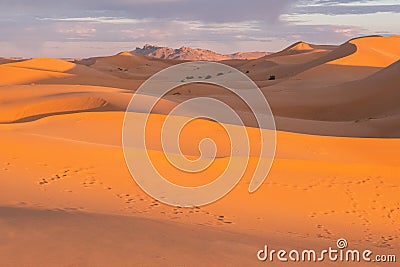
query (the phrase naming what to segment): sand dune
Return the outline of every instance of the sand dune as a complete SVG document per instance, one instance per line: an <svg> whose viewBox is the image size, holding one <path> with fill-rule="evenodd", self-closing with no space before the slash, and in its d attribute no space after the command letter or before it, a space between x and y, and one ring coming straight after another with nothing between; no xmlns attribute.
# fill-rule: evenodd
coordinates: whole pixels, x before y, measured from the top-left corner
<svg viewBox="0 0 400 267"><path fill-rule="evenodd" d="M21 68L25 69L40 70L54 72L66 72L75 68L76 66L75 64L63 60L48 58L34 58L36 59L25 60L27 61L18 62L6 65L9 67Z"/></svg>
<svg viewBox="0 0 400 267"><path fill-rule="evenodd" d="M400 109L396 100L400 98L400 92L398 89L398 85L400 81L399 75L400 71L400 61L397 62L371 76L357 82L353 82L326 89L333 95L337 96L331 107L335 106L337 110L334 116L332 111L325 111L320 113L320 117L324 120L355 120L376 119L393 115L396 115L400 113ZM327 104L326 110L330 107Z"/></svg>
<svg viewBox="0 0 400 267"><path fill-rule="evenodd" d="M55 114L70 113L93 110L125 110L126 107L130 100L130 96L129 91L118 89L92 86L52 85L25 85L20 86L12 86L4 88L0 91L0 123L22 122L39 119L43 117L50 116Z"/></svg>
<svg viewBox="0 0 400 267"><path fill-rule="evenodd" d="M3 87L0 93L0 123L4 124L7 123L32 121L59 114L65 114L89 111L125 111L132 97L132 91L128 90L107 87L72 85L20 85L18 86L11 86ZM160 99L152 112L156 114L168 114L179 102L166 99ZM143 104L154 101L155 97L143 95L138 96ZM135 112L143 112L144 108L140 104L135 107ZM191 114L197 114L195 108ZM192 110L188 110L189 115Z"/></svg>
<svg viewBox="0 0 400 267"><path fill-rule="evenodd" d="M253 79L257 81L263 80L267 80L271 75L275 75L277 79L284 79L290 77L307 70L325 63L351 54L356 51L356 46L346 43L338 47L334 46L324 46L312 45L301 42L293 45L279 52L266 56L262 58L250 61L242 65L237 66L240 70L248 74Z"/></svg>
<svg viewBox="0 0 400 267"><path fill-rule="evenodd" d="M252 266L253 258L248 255L265 242L277 246L321 248L333 244L337 238L345 236L351 244L389 253L395 252L400 240L396 222L399 215L396 203L398 185L397 181L399 160L395 155L400 147L398 140L321 137L278 132L278 148L276 160L270 175L259 191L249 196L247 187L256 159L251 158L249 167L238 187L226 197L214 204L198 209L180 209L163 205L146 196L135 184L124 166L124 160L119 143L123 113L93 112L53 116L28 123L0 125L1 133L0 143L5 150L0 156L4 164L0 172L0 179L3 185L0 200L3 206L57 210L64 212L7 211L6 225L0 229L14 229L12 225L23 224L24 220L45 220L47 229L54 231L76 231L76 225L81 225L82 231L94 236L96 232L83 222L95 218L104 222L97 225L102 229L109 229L119 224L127 226L120 229L122 234L129 226L140 230L143 224L154 233L165 231L174 241L174 231L185 229L197 229L204 227L203 236L220 236L225 241L224 252L234 251L238 240L217 231L250 236L242 240L246 245L243 254ZM184 263L189 264L197 241L193 239L183 245L188 248L189 259L176 257L169 259L174 264ZM69 214L75 211L128 216L158 220L162 222L144 222L140 219L111 217L101 215ZM203 175L203 181L212 178L225 163L224 159L218 159L208 175ZM114 238L123 246L139 243L115 233ZM162 153L155 147L151 154L162 167L164 163ZM57 241L50 241L44 231L38 230L46 244L64 247ZM190 137L206 135L209 129L196 127ZM82 251L91 251L109 247L101 243L91 249L83 242ZM76 236L64 236L73 244L82 242L80 231ZM71 262L62 255L49 253L47 260L54 260L60 257L62 262ZM222 264L231 257L216 254L215 263ZM99 257L92 255L77 262L87 265ZM28 245L32 253L40 253L46 248ZM144 232L135 240L153 240ZM180 251L180 240L177 244L168 246L174 251ZM15 246L10 245L2 253L15 252ZM154 120L162 120L162 115L153 114ZM288 194L303 201L290 201ZM192 230L187 230L182 236L189 237ZM178 182L186 176L174 175ZM34 235L30 235L32 244L37 240ZM61 153L63 161L54 156ZM56 223L61 215L63 224ZM17 262L23 262L27 258L21 257ZM252 239L255 234L261 239Z"/></svg>
<svg viewBox="0 0 400 267"><path fill-rule="evenodd" d="M276 116L278 128L286 131L313 134L329 135L331 130L338 136L381 137L398 137L398 131L396 127L390 125L389 121L393 120L392 125L397 125L396 121L398 110L396 103L397 95L396 86L397 80L398 62L367 78L344 84L342 76L332 81L325 81L326 85L318 79L313 79L312 70L302 73L304 80L297 81L307 85L307 81L314 85L292 90L281 89L291 85L291 79L263 89ZM0 94L0 99L2 103L0 120L2 123L30 121L55 114L70 113L81 111L124 111L131 98L131 91L105 87L62 85L29 85L4 87ZM256 126L254 119L247 107L232 95L226 94L225 90L214 86L204 85L193 85L179 88L171 93L157 105L153 112L157 114L166 114L179 103L189 98L199 96L212 96L225 102L237 110L248 126ZM58 62L51 67L53 71L61 71L73 66L72 62ZM23 65L23 70L36 68L35 71L46 73L50 69L44 70L39 63L35 68L32 62ZM192 110L187 110L187 114L194 117L202 107L193 107ZM357 75L357 70L348 75L354 79ZM151 96L141 96L145 102ZM379 100L375 104L369 103L368 98L372 101ZM380 125L388 131L378 130ZM335 130L338 125L344 126L339 130ZM360 70L360 75L365 74L365 70ZM323 121L336 122L332 124L322 122ZM138 106L136 112L142 109ZM329 86L332 82L335 86Z"/></svg>
<svg viewBox="0 0 400 267"><path fill-rule="evenodd" d="M194 226L181 223L175 223L130 216L126 217L55 210L51 210L0 208L0 212L4 215L1 223L0 232L6 236L6 244L0 252L3 266L28 266L33 263L42 266L107 266L114 265L125 266L127 262L135 266L185 265L197 266L201 265L208 266L261 266L255 259L254 252L261 249L259 244L265 244L264 235L259 235L233 232L199 225ZM314 243L305 241L302 236L286 236L282 234L268 234L268 243L272 248L281 246L302 249L307 245L311 247ZM21 239L25 240L24 247L28 252L15 259L8 257L19 250ZM333 244L327 240L321 240L318 245L327 247ZM285 266L288 264L275 261L273 266ZM336 266L337 263L325 262L324 266ZM386 250L382 249L374 250L383 254ZM353 263L345 264L349 266L361 266ZM389 262L386 266L395 266ZM379 264L370 263L371 267ZM93 236L97 237L94 243ZM10 232L14 233L11 237Z"/></svg>
<svg viewBox="0 0 400 267"><path fill-rule="evenodd" d="M313 77L329 76L322 74L334 71L337 75L329 75L331 79L338 75L348 75L349 69L337 67L338 66L352 66L356 73L361 71L363 74L354 78L359 79L364 78L380 68L389 66L400 58L398 49L400 37L394 36L392 37L365 37L349 41L339 46L319 45L314 45L302 42L297 43L279 52L254 60L240 64L240 62L236 62L232 64L244 72L257 81L267 80L271 75L275 75L277 79L283 79L292 77L308 70L313 70ZM314 68L321 69L323 70L314 70ZM361 68L357 70L356 66Z"/></svg>
<svg viewBox="0 0 400 267"><path fill-rule="evenodd" d="M140 79L146 80L148 78L152 75L161 70L178 63L183 61L171 60L162 60L142 55L137 54L133 54L126 52L124 52L113 56L93 58L85 59L77 62L77 63L89 66L93 69L106 73L106 74L115 76L119 78L135 80Z"/></svg>
<svg viewBox="0 0 400 267"><path fill-rule="evenodd" d="M169 223L159 220L153 220L136 217L126 217L84 213L22 209L0 208L2 216L0 233L6 236L5 244L0 251L3 266L29 266L33 263L37 266L138 266L192 265L198 265L198 259L203 257L203 253L207 255L202 263L208 266L220 266L221 264L233 266L239 261L247 266L253 266L257 263L254 259L254 251L260 249L255 244L264 242L258 237L234 233L202 226L192 226L180 223ZM20 249L19 239L25 239L24 248L30 252L26 253L15 259L8 257ZM8 234L14 232L13 237ZM237 254L241 254L240 259ZM97 239L93 240L94 235Z"/></svg>
<svg viewBox="0 0 400 267"><path fill-rule="evenodd" d="M15 62L24 61L24 59L8 58L4 58L0 57L0 64L4 64L11 63Z"/></svg>
<svg viewBox="0 0 400 267"><path fill-rule="evenodd" d="M399 72L400 60L390 66L364 79L331 87L326 87L319 90L304 88L298 91L293 91L291 95L287 94L280 104L278 104L273 108L277 115L288 117L314 120L345 121L365 120L398 114L399 110L396 100L399 96L398 84L399 80L398 74Z"/></svg>
<svg viewBox="0 0 400 267"><path fill-rule="evenodd" d="M400 55L400 36L383 37L381 36L374 36L372 37L365 37L353 39L348 43L355 45L357 47L357 51L349 56L330 62L330 64L360 66L381 67L385 67L393 63L399 59Z"/></svg>
<svg viewBox="0 0 400 267"><path fill-rule="evenodd" d="M316 45L299 42L273 55L254 60L226 61L256 80L271 105L278 129L276 158L269 175L258 191L248 194L248 187L259 159L259 129L254 127L254 118L245 104L222 88L203 84L180 86L159 101L150 115L146 135L147 152L157 168L168 180L184 186L196 186L211 182L223 172L230 159L244 159L244 154L230 156L231 144L225 130L237 133L244 129L249 136L250 148L249 163L237 187L217 202L201 207L182 208L165 205L148 196L134 181L126 166L122 146L122 126L126 108L134 92L145 79L159 70L180 62L124 53L112 56L86 59L75 62L55 59L34 59L21 62L6 62L0 65L0 178L0 233L4 240L0 248L1 266L77 266L144 265L259 266L255 253L266 244L275 249L325 249L330 246L334 247L337 239L346 238L352 248L369 249L381 254L399 254L400 237L399 220L400 130L399 85L400 58L397 37L368 37L349 41L339 46ZM160 137L161 127L170 111L182 101L199 96L209 96L223 101L235 109L245 122L246 127L200 119L190 122L179 135L180 149L186 158L194 159L200 157L199 142L208 136L217 144L216 158L208 170L198 173L183 172L167 163ZM133 130L143 130L139 124L146 103L155 99L149 95L136 95L140 101L130 112ZM196 116L202 107L193 105L178 116L169 117L176 127L182 120ZM130 149L135 153L142 150L134 144ZM176 156L176 151L168 151L168 155ZM323 266L337 266L328 262ZM371 262L370 266L382 266Z"/></svg>
<svg viewBox="0 0 400 267"><path fill-rule="evenodd" d="M36 59L28 60L25 61L0 65L0 75L3 77L0 82L0 86L10 85L31 84L60 84L83 85L93 85L113 87L128 89L136 88L142 81L136 81L119 79L111 75L86 66L58 59L40 58Z"/></svg>
<svg viewBox="0 0 400 267"><path fill-rule="evenodd" d="M22 62L14 63L4 64L0 66L0 73L3 78L1 78L0 85L5 86L3 85L24 84L33 83L33 82L47 79L67 77L73 76L73 74L63 73L74 68L74 64L54 59L35 59ZM48 65L44 70L40 67ZM51 68L54 63L55 68Z"/></svg>
<svg viewBox="0 0 400 267"><path fill-rule="evenodd" d="M324 81L319 82L320 86L316 86L318 79L314 83L310 82L312 86L307 83L302 87L295 90L285 90L284 86L295 85L288 82L265 89L265 94L269 96L269 100L276 118L278 129L288 131L315 134L345 136L374 137L399 137L399 122L398 118L399 110L396 100L399 96L397 88L398 81L399 61L387 67L365 78L345 83L331 80L325 81L327 86L322 86ZM358 73L353 71L352 74Z"/></svg>

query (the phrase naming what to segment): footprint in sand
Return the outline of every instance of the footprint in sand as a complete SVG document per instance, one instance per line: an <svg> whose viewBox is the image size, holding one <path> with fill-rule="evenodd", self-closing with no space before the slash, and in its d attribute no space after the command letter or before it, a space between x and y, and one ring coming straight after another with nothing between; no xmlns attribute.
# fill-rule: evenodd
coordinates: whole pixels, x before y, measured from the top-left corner
<svg viewBox="0 0 400 267"><path fill-rule="evenodd" d="M9 171L11 166L11 163L9 162L5 162L4 165L5 166L1 169L4 171Z"/></svg>
<svg viewBox="0 0 400 267"><path fill-rule="evenodd" d="M66 169L60 172L55 174L48 178L43 178L38 181L38 184L41 185L48 185L52 183L68 177L71 173L72 172L70 169Z"/></svg>

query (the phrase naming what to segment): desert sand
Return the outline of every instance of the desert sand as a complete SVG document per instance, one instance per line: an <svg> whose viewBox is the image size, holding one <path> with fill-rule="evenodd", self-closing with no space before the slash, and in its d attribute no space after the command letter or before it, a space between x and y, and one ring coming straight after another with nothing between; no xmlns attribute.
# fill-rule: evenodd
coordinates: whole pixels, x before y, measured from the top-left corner
<svg viewBox="0 0 400 267"><path fill-rule="evenodd" d="M224 61L249 75L258 84L271 106L277 124L277 151L272 170L259 190L249 195L247 189L256 164L258 130L247 109L233 96L214 86L199 84L177 88L158 103L150 116L148 151L160 170L171 177L171 181L190 186L211 182L224 168L229 158L230 145L217 122L197 119L179 138L183 153L189 157L199 157L198 141L206 137L212 138L218 146L217 157L206 173L196 174L183 173L168 166L158 136L162 124L171 109L186 99L204 95L223 100L236 109L245 122L246 130L252 138L249 165L242 179L234 190L217 202L202 207L182 208L165 205L146 195L134 181L125 165L121 138L125 109L138 86L152 74L182 61L165 60L127 53L70 62L58 59L39 58L17 62L2 62L0 66L0 176L0 232L3 239L0 246L1 266L260 266L270 264L257 262L256 253L266 244L276 249L324 249L335 245L338 238L346 238L351 248L372 250L376 254L400 254L400 157L400 115L399 100L400 37L373 37L354 39L339 46L314 45L300 42L280 52L257 59ZM309 266L314 264L296 262L293 266ZM340 266L336 263L325 262L322 266ZM242 126L224 125L234 131ZM291 264L275 262L272 266L285 266ZM132 116L143 116L139 108ZM149 96L141 95L142 101L149 101ZM351 266L365 266L361 264L347 264ZM381 266L378 262L368 266ZM276 80L268 80L274 74Z"/></svg>

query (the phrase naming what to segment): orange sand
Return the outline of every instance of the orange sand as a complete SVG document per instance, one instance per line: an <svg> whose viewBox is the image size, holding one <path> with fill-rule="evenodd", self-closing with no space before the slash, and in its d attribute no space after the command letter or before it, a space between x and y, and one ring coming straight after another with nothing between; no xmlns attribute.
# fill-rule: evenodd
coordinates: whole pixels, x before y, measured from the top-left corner
<svg viewBox="0 0 400 267"><path fill-rule="evenodd" d="M371 249L376 253L400 255L400 194L399 122L400 112L396 100L398 96L398 38L369 37L350 41L357 49L351 51L349 43L338 47L309 45L302 43L274 55L234 64L242 70L250 69L271 104L277 123L277 155L270 174L258 191L250 195L247 190L256 162L258 129L246 128L251 137L251 156L248 168L238 186L221 200L203 207L181 208L164 205L147 196L132 179L125 164L121 146L122 123L125 109L135 89L146 77L175 62L122 54L110 57L90 59L75 63L52 59L37 59L0 65L1 84L0 91L0 233L3 239L0 249L0 266L177 266L257 266L256 252L266 244L277 249L323 249L334 245L338 238L346 238L352 248ZM188 157L198 156L197 141L205 137L213 138L218 146L218 157L206 174L192 176L167 168L157 134L168 110L184 99L201 94L215 95L234 106L238 101L210 87L201 92L194 87L190 94L170 95L160 102L151 117L152 122L148 142L150 155L173 181L191 185L210 181L224 169L230 147L220 126L212 121L198 120L187 126L180 139L182 150ZM268 65L283 76L274 81L267 80ZM329 77L332 66L337 69L335 77ZM134 116L143 116L139 106ZM339 266L327 261L323 266ZM239 126L225 125L235 131ZM247 111L239 108L244 118ZM310 266L303 262L295 266ZM276 262L273 266L287 266ZM140 96L147 102L149 96ZM369 266L381 266L375 262Z"/></svg>

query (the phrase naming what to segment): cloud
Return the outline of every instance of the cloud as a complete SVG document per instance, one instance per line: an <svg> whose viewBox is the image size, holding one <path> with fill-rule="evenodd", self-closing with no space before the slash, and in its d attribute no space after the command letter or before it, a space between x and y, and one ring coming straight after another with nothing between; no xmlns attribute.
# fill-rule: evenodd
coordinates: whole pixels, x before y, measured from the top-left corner
<svg viewBox="0 0 400 267"><path fill-rule="evenodd" d="M213 22L228 22L248 20L258 20L271 22L276 21L283 12L291 5L297 1L290 0L254 0L246 2L242 0L167 0L117 0L113 1L97 0L72 0L68 1L38 0L34 1L28 0L0 0L0 5L6 7L4 13L21 13L32 14L36 16L48 17L50 13L54 17L82 17L90 15L100 15L114 17L118 16L137 19L146 18L171 18L183 20L197 20Z"/></svg>
<svg viewBox="0 0 400 267"><path fill-rule="evenodd" d="M370 14L382 12L400 13L400 4L398 1L382 0L384 1L361 0L356 1L354 0L302 0L296 5L292 6L291 12L299 14L317 14L334 15L357 14Z"/></svg>
<svg viewBox="0 0 400 267"><path fill-rule="evenodd" d="M0 0L0 34L3 38L3 47L14 47L24 55L28 53L33 56L46 56L44 48L47 42L154 42L167 44L177 40L184 44L198 40L227 42L237 39L233 36L239 35L244 36L248 39L260 38L258 32L255 37L251 35L260 30L262 24L279 25L279 17L296 1L288 0L254 0L247 2L240 0L173 0L116 0L112 1L98 0L72 0L66 1L44 0Z"/></svg>
<svg viewBox="0 0 400 267"><path fill-rule="evenodd" d="M380 11L400 12L399 6L395 0L370 1L334 0L196 0L72 0L66 1L44 0L0 0L0 35L2 39L0 43L0 56L9 56L11 52L15 55L32 56L91 56L96 53L120 52L122 48L128 50L145 43L151 43L176 47L183 45L207 48L226 53L241 50L253 50L272 51L299 40L303 40L316 43L341 43L354 36L388 31L393 33L400 28L396 22L398 17L389 14L382 19L382 15L370 15ZM85 44L85 50L78 44Z"/></svg>
<svg viewBox="0 0 400 267"><path fill-rule="evenodd" d="M291 9L292 13L303 14L322 14L335 15L356 14L360 15L365 14L370 14L383 12L396 13L400 13L400 4L398 5L382 5L360 6L316 6L298 7Z"/></svg>

